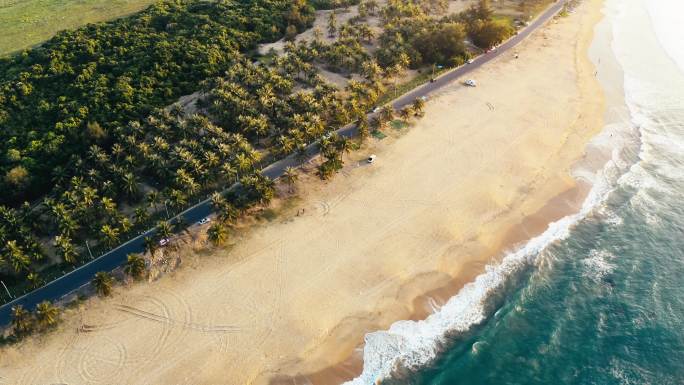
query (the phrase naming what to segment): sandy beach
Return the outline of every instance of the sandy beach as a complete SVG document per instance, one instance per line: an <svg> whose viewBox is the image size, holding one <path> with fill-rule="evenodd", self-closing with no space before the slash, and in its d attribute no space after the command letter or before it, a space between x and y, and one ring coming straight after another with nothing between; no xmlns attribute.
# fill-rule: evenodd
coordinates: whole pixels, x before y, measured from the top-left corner
<svg viewBox="0 0 684 385"><path fill-rule="evenodd" d="M548 223L576 209L584 190L571 176L572 166L584 156L586 143L603 127L604 100L587 53L595 24L600 19L602 0L585 0L575 12L540 29L517 48L519 59L507 54L473 73L477 89L454 84L427 101L425 117L404 130L387 129L388 139L373 141L348 157L343 171L330 182L323 183L314 175L302 175L295 203L271 222L257 226L223 250L186 256L180 269L152 283L133 284L117 289L111 298L89 300L79 308L68 311L59 330L0 350L0 384L66 383L71 384L237 384L293 383L289 376L308 376L315 384L334 383L359 375L360 367L338 364L353 360L366 332L387 328L395 320L425 317L431 310L426 293L439 305L506 251L543 230ZM363 161L370 152L379 156L372 166Z"/></svg>

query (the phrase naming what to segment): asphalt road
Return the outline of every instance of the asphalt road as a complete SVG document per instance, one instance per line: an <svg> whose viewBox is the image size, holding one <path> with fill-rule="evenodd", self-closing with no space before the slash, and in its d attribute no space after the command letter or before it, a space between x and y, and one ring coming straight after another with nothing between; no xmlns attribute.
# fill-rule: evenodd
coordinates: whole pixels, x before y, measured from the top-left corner
<svg viewBox="0 0 684 385"><path fill-rule="evenodd" d="M11 319L11 307L21 305L28 309L32 309L39 303L46 300L55 301L89 283L98 271L111 271L125 263L128 254L142 252L144 248L144 238L155 234L157 230L153 228L141 235L121 245L86 264L50 282L44 286L20 297L0 307L0 325L8 324ZM558 0L528 26L506 42L499 46L495 51L479 56L471 63L448 72L436 78L434 82L428 83L418 87L396 99L391 103L394 108L399 109L412 103L417 98L426 97L435 91L451 83L499 56L505 54L543 24L560 11L566 0ZM194 223L212 213L210 199L206 199L176 216L170 221L176 221L181 218L187 223ZM262 171L265 176L275 179L282 175L287 167L293 167L300 166L300 161L294 155L265 167ZM336 130L340 136L351 137L356 134L356 127L350 125ZM315 157L318 152L318 144L311 144L307 150L309 157Z"/></svg>

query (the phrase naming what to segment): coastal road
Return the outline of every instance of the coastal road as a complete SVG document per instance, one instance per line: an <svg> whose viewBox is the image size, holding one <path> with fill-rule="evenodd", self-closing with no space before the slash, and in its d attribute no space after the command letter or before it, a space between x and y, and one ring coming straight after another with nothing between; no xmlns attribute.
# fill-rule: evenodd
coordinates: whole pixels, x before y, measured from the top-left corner
<svg viewBox="0 0 684 385"><path fill-rule="evenodd" d="M558 0L552 5L525 28L520 30L518 34L514 36L502 44L494 51L481 55L474 59L472 63L464 65L448 72L436 78L433 82L422 85L410 91L396 99L392 102L392 106L396 109L400 109L405 106L411 104L415 99L428 96L435 91L442 88L469 73L500 56L509 53L510 49L516 46L533 32L543 25L560 11L566 2L566 0Z"/></svg>
<svg viewBox="0 0 684 385"><path fill-rule="evenodd" d="M32 309L39 303L46 300L51 301L57 301L72 292L89 283L98 271L112 271L126 262L128 254L142 252L144 248L144 237L154 236L157 229L153 228L82 266L50 282L44 286L22 296L0 307L0 325L7 325L11 319L11 307L21 305L28 309ZM513 37L501 45L494 51L477 57L473 62L450 71L438 77L432 82L418 87L394 100L391 104L396 110L412 103L417 98L426 97L499 56L504 55L561 10L566 0L558 0L529 25ZM209 198L175 216L169 221L174 222L180 220L192 224L211 214L212 210ZM262 169L262 173L271 179L275 179L282 175L287 167L300 166L301 162L294 155L274 163ZM336 131L340 136L353 137L357 132L356 127L349 125ZM307 149L307 153L310 158L316 157L318 150L318 144L312 144Z"/></svg>

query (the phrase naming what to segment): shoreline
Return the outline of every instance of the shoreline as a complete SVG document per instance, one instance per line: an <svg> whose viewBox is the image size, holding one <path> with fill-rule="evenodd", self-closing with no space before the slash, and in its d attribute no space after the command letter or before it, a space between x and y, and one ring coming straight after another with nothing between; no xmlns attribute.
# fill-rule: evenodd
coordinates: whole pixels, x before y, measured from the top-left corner
<svg viewBox="0 0 684 385"><path fill-rule="evenodd" d="M490 262L496 265L506 253L519 247L531 238L542 234L548 224L556 221L579 210L591 187L588 183L581 182L553 198L538 211L524 218L520 225L514 227L504 236L504 240L499 248L500 252ZM412 310L405 319L412 321L421 321L437 310L433 306L441 307L467 284L474 281L488 263L483 262L488 257L484 254L482 259L473 261L472 266L462 267L463 274L457 274L444 285L426 292L415 297L412 302ZM339 384L352 380L360 374L363 369L363 350L364 342L355 346L353 352L342 361L313 373L299 374L292 376L281 376L269 379L268 385L288 385L301 382L315 384ZM338 336L337 339L344 339L344 336Z"/></svg>
<svg viewBox="0 0 684 385"><path fill-rule="evenodd" d="M446 284L417 295L413 298L410 312L403 319L411 321L421 321L436 311L435 304L440 307L483 272L486 265L498 264L506 254L521 247L529 240L542 234L550 224L570 215L579 212L592 187L590 183L577 176L568 184L567 189L552 197L537 211L522 218L519 224L510 227L492 253L485 253L479 258L468 261L470 266L462 266L454 276ZM609 49L612 31L598 31L604 16L602 12L604 0L586 0L580 4L590 3L591 22L585 28L591 27L591 32L584 31L584 38L578 45L577 50L584 52L578 60L578 72L584 72L585 81L584 88L587 93L587 80L591 83L596 83L591 87L603 94L600 110L604 110L605 119L601 117L602 124L597 125L595 135L602 131L605 124L618 117L625 107L622 83L614 81L616 76L621 76L621 70L612 54L608 55L612 62L610 75L602 80L590 81L586 73L601 64L598 49ZM342 361L316 371L301 373L301 367L295 366L294 375L282 375L271 377L267 383L271 385L288 385L302 381L313 384L339 384L352 380L360 375L363 368L363 346L366 344L362 342L354 347L352 352L343 356ZM591 149L592 142L586 142L586 154L573 162L572 169L583 167L598 171L610 157L598 149ZM387 330L390 325L384 325L377 330ZM608 111L605 106L607 100L612 108ZM542 33L548 24L534 34ZM338 341L347 336L336 336ZM534 35L527 39L535 39ZM591 104L585 102L585 107Z"/></svg>
<svg viewBox="0 0 684 385"><path fill-rule="evenodd" d="M556 197L572 189L576 182L568 175L571 167L583 153L587 141L601 128L587 123L598 116L578 120L588 125L549 134L544 119L579 123L569 112L562 116L548 113L530 122L525 115L511 114L526 131L514 136L516 145L508 145L511 133L506 131L513 106L507 106L504 99L491 100L498 107L495 114L483 103L492 96L484 80L480 89L465 91L455 85L429 102L426 118L407 131L391 133L390 140L367 147L358 152L377 150L380 162L371 168L361 166L363 155L356 153L338 179L328 183L303 183L306 216L288 218L254 229L230 251L216 250L209 261L193 263L147 286L136 285L70 314L61 330L39 339L31 339L0 360L0 369L34 382L79 378L69 363L83 364L81 350L92 361L123 348L121 367L101 362L89 371L130 382L159 383L185 380L212 384L231 377L237 383L264 383L291 373L312 373L340 362L352 354L366 332L382 329L398 319L419 318L430 311L425 308L424 293L446 296L478 273L513 242L529 233L510 232L529 217L524 227L532 231L558 210L557 204L544 208ZM233 323L241 328L239 333L207 338L186 331L147 324L116 311L116 303L125 303L187 323L208 325ZM494 84L518 68L518 62L503 56L492 66L478 70L477 74ZM541 37L552 28L547 25L523 43L524 56L549 55ZM455 134L443 126L451 119L452 104L474 109L475 116L460 122ZM121 325L89 334L73 332L82 323ZM504 155L492 160L486 152L473 151L469 143L487 144ZM544 160L525 152L547 143L552 145ZM564 86L575 75L563 71L558 86ZM58 362L47 367L39 357L59 357ZM427 197L424 189L451 183ZM559 109L577 101L551 100ZM524 78L519 84L505 85L510 92L526 84ZM533 103L540 96L519 91ZM36 355L35 363L25 363L21 357ZM485 159L489 162L476 170L470 169ZM507 171L500 167L512 162L517 165ZM469 124L489 128L475 131ZM156 333L166 337L157 345ZM535 72L525 64L525 73ZM456 159L463 165L448 164ZM433 174L424 172L435 166ZM484 117L488 110L494 117ZM331 238L328 230L337 231Z"/></svg>

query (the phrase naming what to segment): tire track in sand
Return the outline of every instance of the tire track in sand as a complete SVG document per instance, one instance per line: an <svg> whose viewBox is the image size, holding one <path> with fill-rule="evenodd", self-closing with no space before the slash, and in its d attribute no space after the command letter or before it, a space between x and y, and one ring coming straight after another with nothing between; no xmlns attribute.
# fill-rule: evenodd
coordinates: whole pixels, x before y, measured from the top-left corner
<svg viewBox="0 0 684 385"><path fill-rule="evenodd" d="M94 340L82 351L78 361L78 372L82 380L89 384L96 383L102 383L109 384L118 382L127 358L127 350L123 344L111 338L103 336Z"/></svg>
<svg viewBox="0 0 684 385"><path fill-rule="evenodd" d="M193 312L189 303L182 297L171 291L162 289L157 291L157 296L143 296L133 309L153 314L163 318L159 322L124 311L114 306L117 311L141 322L148 323L153 322L154 325L161 325L163 340L154 341L154 347L140 359L140 364L129 376L131 382L136 381L141 378L151 379L156 378L169 368L174 366L185 357L179 355L174 358L167 356L163 356L165 350L173 350L171 346L183 349L183 345L191 329L180 327L163 320L182 320L181 323L193 323ZM161 313L142 309L142 306L146 301L158 307ZM172 316L172 308L177 315ZM169 300L173 300L172 304Z"/></svg>
<svg viewBox="0 0 684 385"><path fill-rule="evenodd" d="M168 324L206 333L229 333L241 331L240 327L229 325L218 325L214 326L210 325L206 325L190 322L176 320L164 315L160 315L142 310L128 305L118 304L113 306L118 310L132 315L139 318L155 322Z"/></svg>

